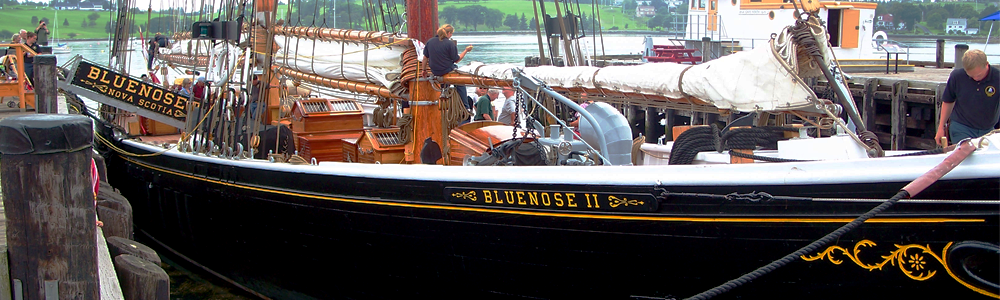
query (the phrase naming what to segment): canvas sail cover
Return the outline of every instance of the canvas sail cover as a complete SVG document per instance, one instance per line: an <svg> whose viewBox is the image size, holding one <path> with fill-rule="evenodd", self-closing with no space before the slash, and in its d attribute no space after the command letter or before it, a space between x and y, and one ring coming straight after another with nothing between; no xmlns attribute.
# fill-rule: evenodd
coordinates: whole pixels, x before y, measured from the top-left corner
<svg viewBox="0 0 1000 300"><path fill-rule="evenodd" d="M759 47L753 50L735 53L698 65L690 65L670 63L649 63L631 66L589 67L563 67L545 66L524 68L513 65L485 65L477 63L462 67L458 71L481 76L508 80L513 79L511 68L523 69L524 74L537 78L549 86L599 88L656 95L677 99L684 98L685 94L710 103L721 109L732 109L740 111L767 111L796 110L814 106L810 99L816 95L805 85L796 82L790 71L769 47ZM791 61L784 64L796 67L797 62Z"/></svg>
<svg viewBox="0 0 1000 300"><path fill-rule="evenodd" d="M390 73L399 73L401 57L404 47L389 47L379 48L370 45L366 47L363 43L347 43L281 36L276 36L275 41L279 47L274 60L275 64L305 73L318 75L325 78L340 79L378 84L388 87L393 83L385 76Z"/></svg>

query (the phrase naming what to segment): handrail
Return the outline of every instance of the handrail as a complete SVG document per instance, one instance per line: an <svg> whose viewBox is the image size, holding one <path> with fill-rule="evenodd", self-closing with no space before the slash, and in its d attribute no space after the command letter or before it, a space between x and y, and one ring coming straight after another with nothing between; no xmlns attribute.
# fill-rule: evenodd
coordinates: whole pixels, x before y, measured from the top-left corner
<svg viewBox="0 0 1000 300"><path fill-rule="evenodd" d="M889 70L890 58L892 54L895 54L895 61L896 69L895 71L898 75L898 55L903 53L907 54L906 55L907 64L909 64L910 52L910 46L904 43L892 40L879 38L873 38L872 40L873 44L877 47L876 51L882 51L886 53L886 74L889 74ZM893 49L886 48L891 45ZM905 52L900 51L905 48Z"/></svg>
<svg viewBox="0 0 1000 300"><path fill-rule="evenodd" d="M27 103L25 87L26 80L24 72L24 62L23 58L26 52L35 56L39 54L35 52L25 44L17 43L19 44L0 44L0 47L12 47L16 49L16 68L18 89L17 87L20 112L26 112L26 103Z"/></svg>
<svg viewBox="0 0 1000 300"><path fill-rule="evenodd" d="M38 53L34 52L31 48L26 45L22 43L17 43L19 44L0 44L0 47L13 47L22 48L33 55L38 55Z"/></svg>
<svg viewBox="0 0 1000 300"><path fill-rule="evenodd" d="M887 54L907 54L907 64L909 64L910 49L914 47L907 44L894 40L889 39L873 38L872 41L875 46L877 51L883 51ZM899 50L886 48L886 46L895 46L891 48L898 48ZM906 51L899 51L903 49Z"/></svg>

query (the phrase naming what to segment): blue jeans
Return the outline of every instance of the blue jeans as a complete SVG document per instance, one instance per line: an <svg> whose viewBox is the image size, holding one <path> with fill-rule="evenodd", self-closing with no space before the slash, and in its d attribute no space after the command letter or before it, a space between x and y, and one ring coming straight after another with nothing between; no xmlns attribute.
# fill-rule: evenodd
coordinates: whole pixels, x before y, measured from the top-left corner
<svg viewBox="0 0 1000 300"><path fill-rule="evenodd" d="M966 138L977 138L982 136L992 131L994 129L978 129L972 128L961 123L955 121L951 121L949 125L949 134L951 138L950 143L954 144Z"/></svg>

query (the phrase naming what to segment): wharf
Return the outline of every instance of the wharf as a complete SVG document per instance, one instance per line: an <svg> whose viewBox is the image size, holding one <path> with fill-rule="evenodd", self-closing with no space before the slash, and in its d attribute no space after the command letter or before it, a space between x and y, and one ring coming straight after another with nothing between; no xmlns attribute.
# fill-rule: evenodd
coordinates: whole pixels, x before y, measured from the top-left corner
<svg viewBox="0 0 1000 300"><path fill-rule="evenodd" d="M887 74L883 71L879 72L857 72L848 74L855 77L876 78L889 78L916 81L923 81L943 83L947 82L949 76L953 69L949 68L923 67L918 66L913 68L913 72L909 72L891 73Z"/></svg>
<svg viewBox="0 0 1000 300"><path fill-rule="evenodd" d="M105 237L102 228L97 227L98 266L100 285L100 300L119 300L124 298ZM0 300L20 298L20 289L13 285L10 276L10 265L8 253L7 228L7 219L3 201L3 192L0 188ZM33 114L37 113L32 108L23 112L17 108L0 109L0 120L10 117ZM65 97L59 94L57 104L59 114L67 114L67 107Z"/></svg>

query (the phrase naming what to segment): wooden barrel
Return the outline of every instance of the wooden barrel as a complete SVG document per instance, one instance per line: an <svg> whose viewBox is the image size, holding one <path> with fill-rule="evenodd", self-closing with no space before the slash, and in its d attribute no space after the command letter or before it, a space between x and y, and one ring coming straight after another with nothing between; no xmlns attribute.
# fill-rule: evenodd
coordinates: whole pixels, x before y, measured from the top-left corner
<svg viewBox="0 0 1000 300"><path fill-rule="evenodd" d="M158 265L152 263L141 258L126 254L115 257L114 262L116 271L122 290L125 300L140 299L158 299L169 300L169 278L165 271Z"/></svg>

